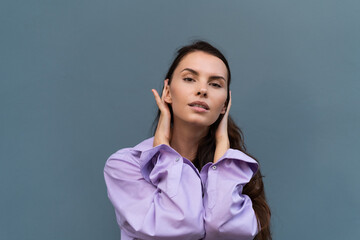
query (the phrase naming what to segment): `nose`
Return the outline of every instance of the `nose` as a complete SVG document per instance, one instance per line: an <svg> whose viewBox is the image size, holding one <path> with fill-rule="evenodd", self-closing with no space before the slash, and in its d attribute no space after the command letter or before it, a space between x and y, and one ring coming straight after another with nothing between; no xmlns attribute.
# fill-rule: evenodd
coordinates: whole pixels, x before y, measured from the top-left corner
<svg viewBox="0 0 360 240"><path fill-rule="evenodd" d="M205 88L200 88L202 89L198 90L197 95L200 95L201 97L201 95L205 97L207 96L207 89Z"/></svg>

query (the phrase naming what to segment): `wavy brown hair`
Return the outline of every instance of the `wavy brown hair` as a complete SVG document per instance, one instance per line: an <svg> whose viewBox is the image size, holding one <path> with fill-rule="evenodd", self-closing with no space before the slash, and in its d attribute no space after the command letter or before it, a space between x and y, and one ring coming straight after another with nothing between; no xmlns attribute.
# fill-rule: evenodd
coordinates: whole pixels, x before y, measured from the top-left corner
<svg viewBox="0 0 360 240"><path fill-rule="evenodd" d="M259 168L250 181L243 187L243 194L247 195L251 198L253 206L258 221L260 232L253 238L256 240L271 240L270 222L271 212L266 200L263 181L262 180L263 177ZM230 68L226 59L220 51L207 42L203 41L196 41L191 44L178 49L177 54L166 75L165 79L169 79L168 85L171 85L172 76L174 71L184 56L192 52L198 51L202 51L217 57L223 61L227 68L228 72L228 97L225 104L228 104L229 98L229 90L231 78ZM216 146L215 135L216 130L224 114L220 114L219 118L210 126L208 133L199 143L196 157L193 163L198 168L199 172L205 164L213 161ZM235 123L229 115L228 120L228 131L230 144L230 148L237 149L247 154L258 162L259 161L248 153L247 153L243 134L240 128ZM153 123L153 134L155 134L156 128L161 113L159 109L157 115ZM171 116L173 116L172 108L170 104L168 104ZM171 118L171 127L173 124L173 117Z"/></svg>

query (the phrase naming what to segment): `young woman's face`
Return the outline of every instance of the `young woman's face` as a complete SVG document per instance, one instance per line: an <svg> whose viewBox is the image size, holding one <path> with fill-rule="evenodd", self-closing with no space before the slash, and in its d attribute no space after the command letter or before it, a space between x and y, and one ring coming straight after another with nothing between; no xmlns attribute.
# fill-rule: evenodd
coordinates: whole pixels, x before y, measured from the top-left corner
<svg viewBox="0 0 360 240"><path fill-rule="evenodd" d="M226 109L225 102L227 98L227 68L221 59L207 53L201 51L197 51L188 54L180 61L173 74L172 80L165 93L165 101L171 105L173 110L174 118L201 126L209 126L216 121L220 114L224 114ZM197 105L195 101L199 101Z"/></svg>

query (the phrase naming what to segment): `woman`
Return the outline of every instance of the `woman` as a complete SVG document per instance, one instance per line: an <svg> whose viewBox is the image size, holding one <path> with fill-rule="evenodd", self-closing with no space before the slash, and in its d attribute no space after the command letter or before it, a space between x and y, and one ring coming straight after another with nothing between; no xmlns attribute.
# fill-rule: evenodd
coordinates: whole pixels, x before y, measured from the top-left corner
<svg viewBox="0 0 360 240"><path fill-rule="evenodd" d="M153 137L145 140L134 147L121 149L109 157L105 165L104 174L109 198L115 208L116 218L121 230L121 239L177 239L181 240L192 239L259 239L264 240L271 239L270 228L270 211L265 198L262 176L257 161L246 152L241 131L228 115L231 105L231 93L229 89L231 77L229 66L221 52L205 41L199 41L180 49L166 76L161 98L156 90L152 89L159 110L155 122L157 126Z"/></svg>

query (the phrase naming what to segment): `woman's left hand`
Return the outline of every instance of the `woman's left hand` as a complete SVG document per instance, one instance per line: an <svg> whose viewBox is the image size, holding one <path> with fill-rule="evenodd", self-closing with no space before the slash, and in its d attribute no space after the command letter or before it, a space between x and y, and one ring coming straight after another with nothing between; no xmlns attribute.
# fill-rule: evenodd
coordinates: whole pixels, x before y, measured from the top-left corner
<svg viewBox="0 0 360 240"><path fill-rule="evenodd" d="M229 102L225 113L217 129L215 134L216 140L216 148L214 156L214 163L216 163L225 153L230 147L230 144L228 134L228 118L231 105L231 91L229 91Z"/></svg>

